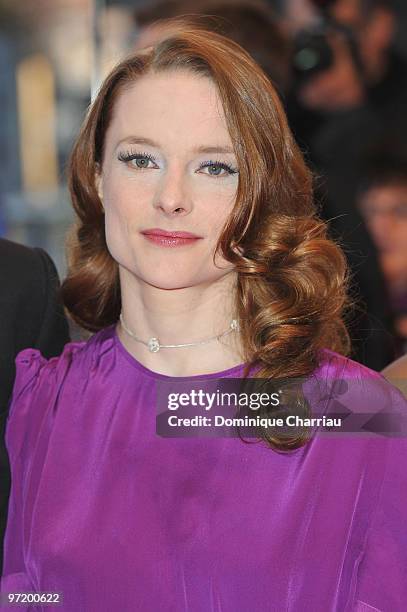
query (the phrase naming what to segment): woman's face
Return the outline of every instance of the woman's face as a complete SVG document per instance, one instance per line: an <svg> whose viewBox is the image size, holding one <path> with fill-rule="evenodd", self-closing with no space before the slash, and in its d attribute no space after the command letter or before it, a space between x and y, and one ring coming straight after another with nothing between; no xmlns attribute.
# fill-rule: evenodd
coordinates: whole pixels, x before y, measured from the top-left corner
<svg viewBox="0 0 407 612"><path fill-rule="evenodd" d="M187 71L172 71L146 75L120 94L116 102L111 122L106 134L104 158L100 174L97 178L98 188L105 212L106 236L109 251L122 269L140 281L162 289L175 289L211 283L232 271L233 266L219 256L213 264L213 254L223 226L234 206L238 183L237 165L222 106L216 87L209 78L199 76Z"/></svg>

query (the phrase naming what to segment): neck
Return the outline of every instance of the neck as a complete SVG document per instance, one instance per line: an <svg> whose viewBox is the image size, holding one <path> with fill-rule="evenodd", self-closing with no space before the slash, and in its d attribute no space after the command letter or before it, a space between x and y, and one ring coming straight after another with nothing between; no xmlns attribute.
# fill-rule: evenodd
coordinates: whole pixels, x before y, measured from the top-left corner
<svg viewBox="0 0 407 612"><path fill-rule="evenodd" d="M164 290L144 283L121 268L120 275L122 291L122 314L127 328L140 339L147 341L153 337L158 338L162 345L173 344L196 343L217 336L229 329L232 319L236 317L235 306L236 284L236 274L230 273L210 284L171 290ZM128 352L146 367L158 373L173 376L189 376L211 373L227 369L244 362L239 335L236 331L224 336L219 340L215 339L203 345L166 349L153 353L143 344L132 338L119 323L117 331L120 340Z"/></svg>

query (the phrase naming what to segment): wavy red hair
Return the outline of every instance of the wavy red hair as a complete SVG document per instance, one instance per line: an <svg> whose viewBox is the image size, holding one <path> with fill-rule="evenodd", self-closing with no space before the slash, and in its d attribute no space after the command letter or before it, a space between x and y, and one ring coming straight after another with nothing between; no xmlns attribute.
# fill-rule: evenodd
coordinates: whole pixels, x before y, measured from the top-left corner
<svg viewBox="0 0 407 612"><path fill-rule="evenodd" d="M189 70L212 79L218 89L239 167L239 183L235 206L219 239L218 248L226 259L235 264L238 277L236 304L248 373L251 365L257 364L257 377L284 378L307 376L317 367L323 347L345 353L349 350L349 339L342 317L346 299L346 262L341 249L328 238L326 225L317 217L312 195L312 177L290 131L279 97L266 75L239 45L217 34L184 24L184 29L159 42L156 46L130 56L119 64L105 80L87 116L72 153L69 169L69 184L77 220L68 245L69 271L62 287L64 303L74 320L88 330L95 331L117 322L121 307L118 267L106 247L103 210L95 183L95 176L103 158L105 136L116 100L123 90L147 73L174 70ZM275 448L288 449L304 444L307 436L298 434L283 440L265 433L263 437Z"/></svg>

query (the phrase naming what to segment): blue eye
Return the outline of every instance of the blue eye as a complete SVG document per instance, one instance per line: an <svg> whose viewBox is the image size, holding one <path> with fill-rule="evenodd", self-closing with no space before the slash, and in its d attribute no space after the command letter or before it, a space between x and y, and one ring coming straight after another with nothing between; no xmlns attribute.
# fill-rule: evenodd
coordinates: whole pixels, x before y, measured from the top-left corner
<svg viewBox="0 0 407 612"><path fill-rule="evenodd" d="M234 168L227 164L223 162L217 161L210 161L210 160L201 163L198 169L198 171L205 169L209 171L203 173L211 176L218 177L222 177L235 174L238 172L236 168Z"/></svg>
<svg viewBox="0 0 407 612"><path fill-rule="evenodd" d="M144 169L157 168L157 165L155 163L155 159L152 155L145 153L120 152L118 156L119 161L126 163L137 169Z"/></svg>

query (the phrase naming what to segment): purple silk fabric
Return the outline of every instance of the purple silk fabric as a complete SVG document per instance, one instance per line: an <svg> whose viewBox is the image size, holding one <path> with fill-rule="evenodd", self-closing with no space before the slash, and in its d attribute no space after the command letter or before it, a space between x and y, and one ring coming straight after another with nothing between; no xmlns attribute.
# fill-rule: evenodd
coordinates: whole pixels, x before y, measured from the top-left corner
<svg viewBox="0 0 407 612"><path fill-rule="evenodd" d="M143 367L122 347L113 326L93 336L88 342L67 344L61 357L46 361L34 348L22 351L17 358L17 374L6 437L12 471L12 488L6 537L2 592L61 592L62 606L18 606L13 609L58 610L73 612L298 612L363 611L400 612L407 609L407 438L378 436L315 436L307 446L287 454L275 452L262 443L246 444L238 438L163 438L156 435L155 387L158 380L172 380ZM326 350L316 377L343 377L356 383L360 400L374 413L390 398L397 410L406 411L404 398L377 373ZM194 378L240 377L242 365L223 372Z"/></svg>

